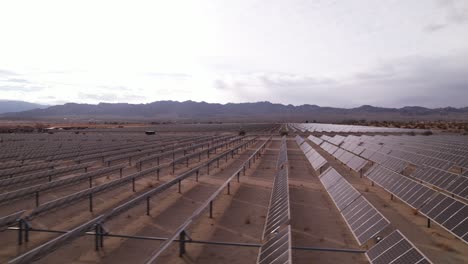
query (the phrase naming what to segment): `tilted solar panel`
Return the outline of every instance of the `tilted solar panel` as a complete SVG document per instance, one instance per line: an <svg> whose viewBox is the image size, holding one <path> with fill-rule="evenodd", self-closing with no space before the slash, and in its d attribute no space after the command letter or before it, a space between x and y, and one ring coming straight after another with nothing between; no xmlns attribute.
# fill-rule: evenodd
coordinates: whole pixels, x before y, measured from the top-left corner
<svg viewBox="0 0 468 264"><path fill-rule="evenodd" d="M372 264L378 264L401 263L410 264L433 263L421 252L399 231L395 230L381 241L375 245L366 252L367 257Z"/></svg>

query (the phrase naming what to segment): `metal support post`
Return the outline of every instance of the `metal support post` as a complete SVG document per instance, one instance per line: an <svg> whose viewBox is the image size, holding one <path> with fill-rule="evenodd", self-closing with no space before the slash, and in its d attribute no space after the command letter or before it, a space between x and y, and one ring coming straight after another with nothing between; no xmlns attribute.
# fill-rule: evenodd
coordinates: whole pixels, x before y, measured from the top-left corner
<svg viewBox="0 0 468 264"><path fill-rule="evenodd" d="M147 203L147 209L146 207L147 211L146 213L149 217L150 213L150 199L149 195L146 199Z"/></svg>
<svg viewBox="0 0 468 264"><path fill-rule="evenodd" d="M93 195L91 192L89 195L89 211L92 212L93 212Z"/></svg>
<svg viewBox="0 0 468 264"><path fill-rule="evenodd" d="M39 205L39 191L36 191L35 196L35 204L37 208Z"/></svg>
<svg viewBox="0 0 468 264"><path fill-rule="evenodd" d="M209 218L213 218L213 201L210 201L209 210Z"/></svg>
<svg viewBox="0 0 468 264"><path fill-rule="evenodd" d="M182 231L179 235L179 257L182 257L185 252L186 252L185 243L185 239L186 235L185 231Z"/></svg>

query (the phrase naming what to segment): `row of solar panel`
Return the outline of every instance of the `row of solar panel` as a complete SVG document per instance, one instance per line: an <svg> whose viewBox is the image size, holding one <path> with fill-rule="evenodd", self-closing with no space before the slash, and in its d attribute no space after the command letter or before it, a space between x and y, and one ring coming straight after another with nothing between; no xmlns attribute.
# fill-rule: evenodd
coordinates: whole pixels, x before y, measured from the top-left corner
<svg viewBox="0 0 468 264"><path fill-rule="evenodd" d="M424 130L415 129L393 128L382 127L362 126L344 125L330 124L308 123L291 123L290 125L295 128L303 132L309 131L310 132L374 132L372 133L381 132L393 133L400 132L408 132L412 131L419 132Z"/></svg>
<svg viewBox="0 0 468 264"><path fill-rule="evenodd" d="M468 178L452 173L423 165L423 166L417 169L411 176L418 179L447 191L453 194L466 199L468 196ZM408 165L405 161L389 156L379 152L375 152L366 149L361 155L387 168L399 173L403 171ZM332 154L336 157L343 154L339 149ZM340 140L344 137L340 136ZM324 138L330 139L330 137L326 137Z"/></svg>
<svg viewBox="0 0 468 264"><path fill-rule="evenodd" d="M391 263L395 264L399 263L404 264L428 264L432 263L429 259L410 242L399 230L395 230L378 243L369 249L366 253L367 258L371 264L387 264Z"/></svg>
<svg viewBox="0 0 468 264"><path fill-rule="evenodd" d="M280 150L277 162L277 169L279 169L288 163L287 150L286 140L286 136L283 136L281 140Z"/></svg>
<svg viewBox="0 0 468 264"><path fill-rule="evenodd" d="M108 167L95 170L91 172L83 173L75 176L69 177L63 179L59 179L46 183L23 188L14 191L2 193L0 195L0 203L1 203L15 199L32 194L39 192L44 191L82 181L90 179L93 179L104 176L115 171L122 169L126 166L124 165L115 165L117 166Z"/></svg>
<svg viewBox="0 0 468 264"><path fill-rule="evenodd" d="M292 263L291 248L290 208L288 172L288 159L287 152L286 137L283 137L281 143L277 164L277 171L275 175L265 226L263 233L263 243L259 251L257 263L262 264L285 263Z"/></svg>
<svg viewBox="0 0 468 264"><path fill-rule="evenodd" d="M301 149L310 163L314 169L314 170L319 171L327 162L323 157L306 142L303 139L302 141L299 139L300 140L296 140L296 142L303 142L302 143L302 145L298 143Z"/></svg>
<svg viewBox="0 0 468 264"><path fill-rule="evenodd" d="M419 143L415 143L413 137L398 136L400 137L394 136L385 137L377 136L373 137L363 136L357 139L353 138L352 140L362 141L368 144L375 146L376 150L383 149L381 150L387 149L391 151L391 155L407 160L416 165L424 164L447 170L456 165L462 167L468 168L468 151L458 151L456 150L461 144L451 144L446 148L439 148L433 144L432 138L425 137L423 142Z"/></svg>
<svg viewBox="0 0 468 264"><path fill-rule="evenodd" d="M330 167L324 173L320 175L320 180L329 194L338 209L342 215L353 234L360 245L364 244L370 239L374 237L384 230L390 223L384 216L363 197L359 191L358 191L334 169Z"/></svg>
<svg viewBox="0 0 468 264"><path fill-rule="evenodd" d="M343 145L345 145L349 148L363 147L371 153L363 153L363 155L369 156L376 151L380 152L407 162L417 165L422 165L424 164L443 169L448 170L457 164L463 164L463 159L468 162L468 158L460 156L456 156L459 163L452 162L450 159L454 160L454 156L450 153L442 153L431 151L428 153L420 153L423 151L413 148L407 149L400 144L383 144L388 141L383 137L378 137L383 140L376 140L375 138L368 136L357 137L353 136L348 136L344 141Z"/></svg>
<svg viewBox="0 0 468 264"><path fill-rule="evenodd" d="M321 147L330 154L355 171L358 172L367 164L367 161L357 155L335 145L328 142L326 142L332 138L325 135L321 137L322 142ZM335 140L332 140L333 142L338 144L341 143ZM311 135L310 138L317 138ZM339 136L343 138L345 137Z"/></svg>
<svg viewBox="0 0 468 264"><path fill-rule="evenodd" d="M41 171L36 173L28 174L23 176L19 176L11 178L0 180L0 187L2 187L20 183L31 181L43 178L49 177L49 181L53 175L54 176L61 174L79 170L86 169L93 166L95 162L90 162L88 163L79 164L58 168L49 170Z"/></svg>
<svg viewBox="0 0 468 264"><path fill-rule="evenodd" d="M468 177L461 175L438 169L427 166L421 166L410 175L417 179L438 187L462 198L468 199Z"/></svg>
<svg viewBox="0 0 468 264"><path fill-rule="evenodd" d="M440 137L442 136L420 137L391 136L387 137L375 136L372 140L384 143L386 145L395 146L399 146L404 149L415 150L429 156L433 156L437 158L441 158L458 164L466 159L468 152L468 142L461 137L453 136L448 136Z"/></svg>
<svg viewBox="0 0 468 264"><path fill-rule="evenodd" d="M365 175L371 180L397 197L412 207L419 210L424 215L433 220L464 241L468 243L468 206L464 203L446 195L438 192L400 174L378 165L374 165Z"/></svg>
<svg viewBox="0 0 468 264"><path fill-rule="evenodd" d="M215 158L185 172L176 178L149 191L113 209L105 215L100 215L86 223L46 243L31 250L9 262L10 263L30 263L38 258L48 254L54 249L65 242L73 239L83 234L87 231L94 227L95 224L104 222L107 219L123 211L133 207L138 203L150 196L158 193L169 188L181 180L191 175L203 166L206 166L212 162L217 158L221 158L225 155L255 141L256 137L251 140L244 142L229 150L222 153ZM16 221L20 215L24 213L23 211L10 215L0 219L0 228L4 224L11 224L13 220ZM155 169L157 167L133 174L136 175L142 175L142 173L146 173ZM34 212L25 218L31 218L35 213ZM52 206L53 203L49 205Z"/></svg>

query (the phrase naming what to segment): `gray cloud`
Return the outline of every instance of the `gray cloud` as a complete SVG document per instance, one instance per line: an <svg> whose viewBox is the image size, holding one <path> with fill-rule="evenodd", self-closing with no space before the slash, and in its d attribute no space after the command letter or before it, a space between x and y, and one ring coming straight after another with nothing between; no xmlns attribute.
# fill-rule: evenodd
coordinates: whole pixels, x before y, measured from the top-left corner
<svg viewBox="0 0 468 264"><path fill-rule="evenodd" d="M437 2L440 7L446 10L446 17L449 22L460 24L463 23L468 22L468 2L465 0L438 0Z"/></svg>
<svg viewBox="0 0 468 264"><path fill-rule="evenodd" d="M14 72L6 70L4 70L0 69L0 77L7 77L14 76L18 76L18 74Z"/></svg>
<svg viewBox="0 0 468 264"><path fill-rule="evenodd" d="M17 78L10 78L5 81L10 82L17 83L21 83L26 84L31 82L25 79Z"/></svg>
<svg viewBox="0 0 468 264"><path fill-rule="evenodd" d="M26 86L8 85L0 85L0 91L16 91L29 92L33 92L42 90L45 88L38 86Z"/></svg>
<svg viewBox="0 0 468 264"><path fill-rule="evenodd" d="M81 93L81 92L78 94L78 98L82 100L92 100L102 102L126 102L141 101L145 99L145 98L146 97L137 95L131 94L127 94L105 93L98 93L94 94L88 93Z"/></svg>
<svg viewBox="0 0 468 264"><path fill-rule="evenodd" d="M468 53L454 57L442 57L438 58L417 56L403 58L385 62L368 71L359 73L347 79L324 79L307 76L287 75L279 75L275 73L253 74L246 76L241 76L217 79L214 83L215 87L224 91L232 93L241 101L250 101L262 98L276 102L283 102L297 104L311 104L352 107L367 104L391 107L400 107L408 105L418 105L430 107L441 107L448 106L463 107L468 106L466 99L468 92Z"/></svg>
<svg viewBox="0 0 468 264"><path fill-rule="evenodd" d="M430 33L439 31L447 27L449 25L445 24L430 24L425 27L424 26L424 31L428 32Z"/></svg>
<svg viewBox="0 0 468 264"><path fill-rule="evenodd" d="M159 78L166 78L180 80L185 80L191 78L191 76L187 74L181 73L170 73L152 72L147 72L149 73L145 73L149 76Z"/></svg>

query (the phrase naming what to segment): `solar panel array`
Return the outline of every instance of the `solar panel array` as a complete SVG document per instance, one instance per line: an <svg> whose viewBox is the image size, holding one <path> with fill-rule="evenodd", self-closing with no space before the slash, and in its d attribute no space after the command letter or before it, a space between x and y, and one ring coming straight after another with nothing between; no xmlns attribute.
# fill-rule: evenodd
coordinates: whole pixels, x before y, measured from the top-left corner
<svg viewBox="0 0 468 264"><path fill-rule="evenodd" d="M439 193L425 205L420 209L420 212L436 222L463 240L468 244L468 207L466 203L461 202L441 193Z"/></svg>
<svg viewBox="0 0 468 264"><path fill-rule="evenodd" d="M374 207L350 184L334 169L330 167L325 172L320 175L320 180L348 225L354 236L360 245L364 244L370 239L376 236L391 223Z"/></svg>
<svg viewBox="0 0 468 264"><path fill-rule="evenodd" d="M362 157L381 164L391 169L398 171L402 171L409 163L419 166L425 165L445 170L449 170L455 167L461 168L465 171L468 170L468 142L463 141L461 136L459 141L452 142L455 137L433 136L429 137L419 136L370 136L364 135L359 137L350 135L346 137L340 147ZM342 140L342 136L335 140L335 137L321 136L329 142Z"/></svg>
<svg viewBox="0 0 468 264"><path fill-rule="evenodd" d="M448 192L463 198L468 199L468 177L460 175L450 172L435 168L425 165L423 165L413 172L410 176L417 179L438 187Z"/></svg>
<svg viewBox="0 0 468 264"><path fill-rule="evenodd" d="M347 166L353 170L358 172L365 167L368 161L349 151L343 148L339 147L343 143L346 138L338 135L334 137L330 137L323 134L319 145L326 151ZM311 135L308 137L314 139L317 144L320 141L317 141L318 138Z"/></svg>
<svg viewBox="0 0 468 264"><path fill-rule="evenodd" d="M21 176L14 177L2 180L0 180L0 187L26 182L43 178L49 177L49 181L50 180L52 176L84 169L92 166L95 164L92 162L89 163L79 164L48 170Z"/></svg>
<svg viewBox="0 0 468 264"><path fill-rule="evenodd" d="M255 142L256 138L254 138L236 146L230 150L228 150L209 160L179 175L175 178L165 183L142 194L118 206L113 209L106 215L105 220L119 214L122 212L132 208L148 198L160 193L165 190L176 184L182 180L187 178L192 175L193 175L198 171L219 159L228 155L232 152L254 142Z"/></svg>
<svg viewBox="0 0 468 264"><path fill-rule="evenodd" d="M309 135L307 138L311 141L317 145L320 145L323 141L323 139L316 137L312 135Z"/></svg>
<svg viewBox="0 0 468 264"><path fill-rule="evenodd" d="M49 253L57 247L83 234L97 223L101 223L107 219L119 213L132 207L137 203L150 196L167 189L171 186L192 175L203 166L206 166L225 156L227 156L241 148L253 143L258 138L254 137L249 140L242 141L241 143L217 155L211 159L183 173L176 178L157 187L135 198L128 202L116 207L104 215L99 216L85 224L78 227L40 246L33 249L11 261L11 263L29 263L34 260ZM68 205L74 199L80 198L84 194L88 194L92 192L102 191L112 187L106 183L98 186L76 193L42 205L23 218L29 220L36 215L62 205ZM121 180L126 180L135 176L141 176L150 172L155 171L157 167L154 167L114 181L109 182L113 185L121 183ZM1 219L2 223L9 222L9 224L25 211L21 211Z"/></svg>
<svg viewBox="0 0 468 264"><path fill-rule="evenodd" d="M298 135L296 135L295 139L296 143L300 146L303 142L304 143L305 140L300 136Z"/></svg>
<svg viewBox="0 0 468 264"><path fill-rule="evenodd" d="M5 178L19 175L26 172L37 171L43 169L47 170L59 165L59 163L57 162L47 162L43 163L37 163L29 164L22 166L6 169L0 170L0 178Z"/></svg>
<svg viewBox="0 0 468 264"><path fill-rule="evenodd" d="M468 207L465 203L443 194L402 175L378 165L374 165L366 174L367 177L412 207L419 210L420 213L431 219L462 240L468 243Z"/></svg>
<svg viewBox="0 0 468 264"><path fill-rule="evenodd" d="M41 184L36 185L19 189L14 191L2 193L0 195L0 203L11 200L31 194L33 194L42 191L48 190L73 183L75 183L86 180L104 176L117 170L119 170L125 167L124 165L117 165L115 166L98 169L94 171L62 179L58 179L47 183Z"/></svg>
<svg viewBox="0 0 468 264"><path fill-rule="evenodd" d="M405 133L413 131L416 132L422 132L425 130L416 129L396 128L378 127L366 126L344 125L333 124L311 123L289 123L289 126L294 128L302 132L325 132L348 133Z"/></svg>
<svg viewBox="0 0 468 264"><path fill-rule="evenodd" d="M162 165L153 167L134 173L125 177L113 180L106 183L71 194L45 203L35 208L28 216L29 219L43 213L65 205L69 205L80 200L85 198L93 194L107 191L112 189L118 186L134 181L147 175L158 171L161 169ZM218 147L222 145L228 143L224 143L216 146ZM206 151L210 149L206 149L202 151ZM247 143L243 143L242 145Z"/></svg>
<svg viewBox="0 0 468 264"><path fill-rule="evenodd" d="M156 251L154 251L145 263L149 264L155 262L160 255L166 250L175 239L195 221L213 201L229 184L234 178L240 174L243 169L247 168L247 167L251 160L255 161L255 157L259 155L261 151L265 149L266 145L271 141L271 137L263 143L247 160L242 163L239 167L216 191L199 207L193 212L191 216L186 219L175 231L162 243Z"/></svg>
<svg viewBox="0 0 468 264"><path fill-rule="evenodd" d="M283 136L278 158L277 165L278 170L276 172L269 204L267 217L263 234L263 242L258 255L257 263L262 264L271 263L292 263L291 250L290 208L288 174L288 160L287 153L286 138Z"/></svg>
<svg viewBox="0 0 468 264"><path fill-rule="evenodd" d="M412 207L416 209L420 208L425 204L435 195L436 191L413 180L389 169L377 164L376 164L368 170L365 174L365 176L389 192L393 194L401 200L405 202Z"/></svg>
<svg viewBox="0 0 468 264"><path fill-rule="evenodd" d="M259 254L257 264L264 264L268 263L275 264L285 264L292 263L291 248L291 229L290 224L277 233L276 232L274 239L269 240L263 244Z"/></svg>
<svg viewBox="0 0 468 264"><path fill-rule="evenodd" d="M371 264L388 264L392 263L397 264L397 263L406 264L428 264L432 263L429 259L410 242L399 230L395 230L378 243L371 248L366 252L366 256Z"/></svg>
<svg viewBox="0 0 468 264"><path fill-rule="evenodd" d="M309 145L306 141L302 140L302 145L298 143L301 149L305 155L309 162L316 171L320 170L327 162L318 152ZM296 142L301 142L301 140L297 141L296 139Z"/></svg>
<svg viewBox="0 0 468 264"><path fill-rule="evenodd" d="M444 136L434 135L429 137L425 136L362 136L357 140L364 144L366 148L374 147L376 152L381 149L385 149L388 155L405 160L415 165L426 165L444 170L448 170L455 166L468 169L468 142L464 137Z"/></svg>

